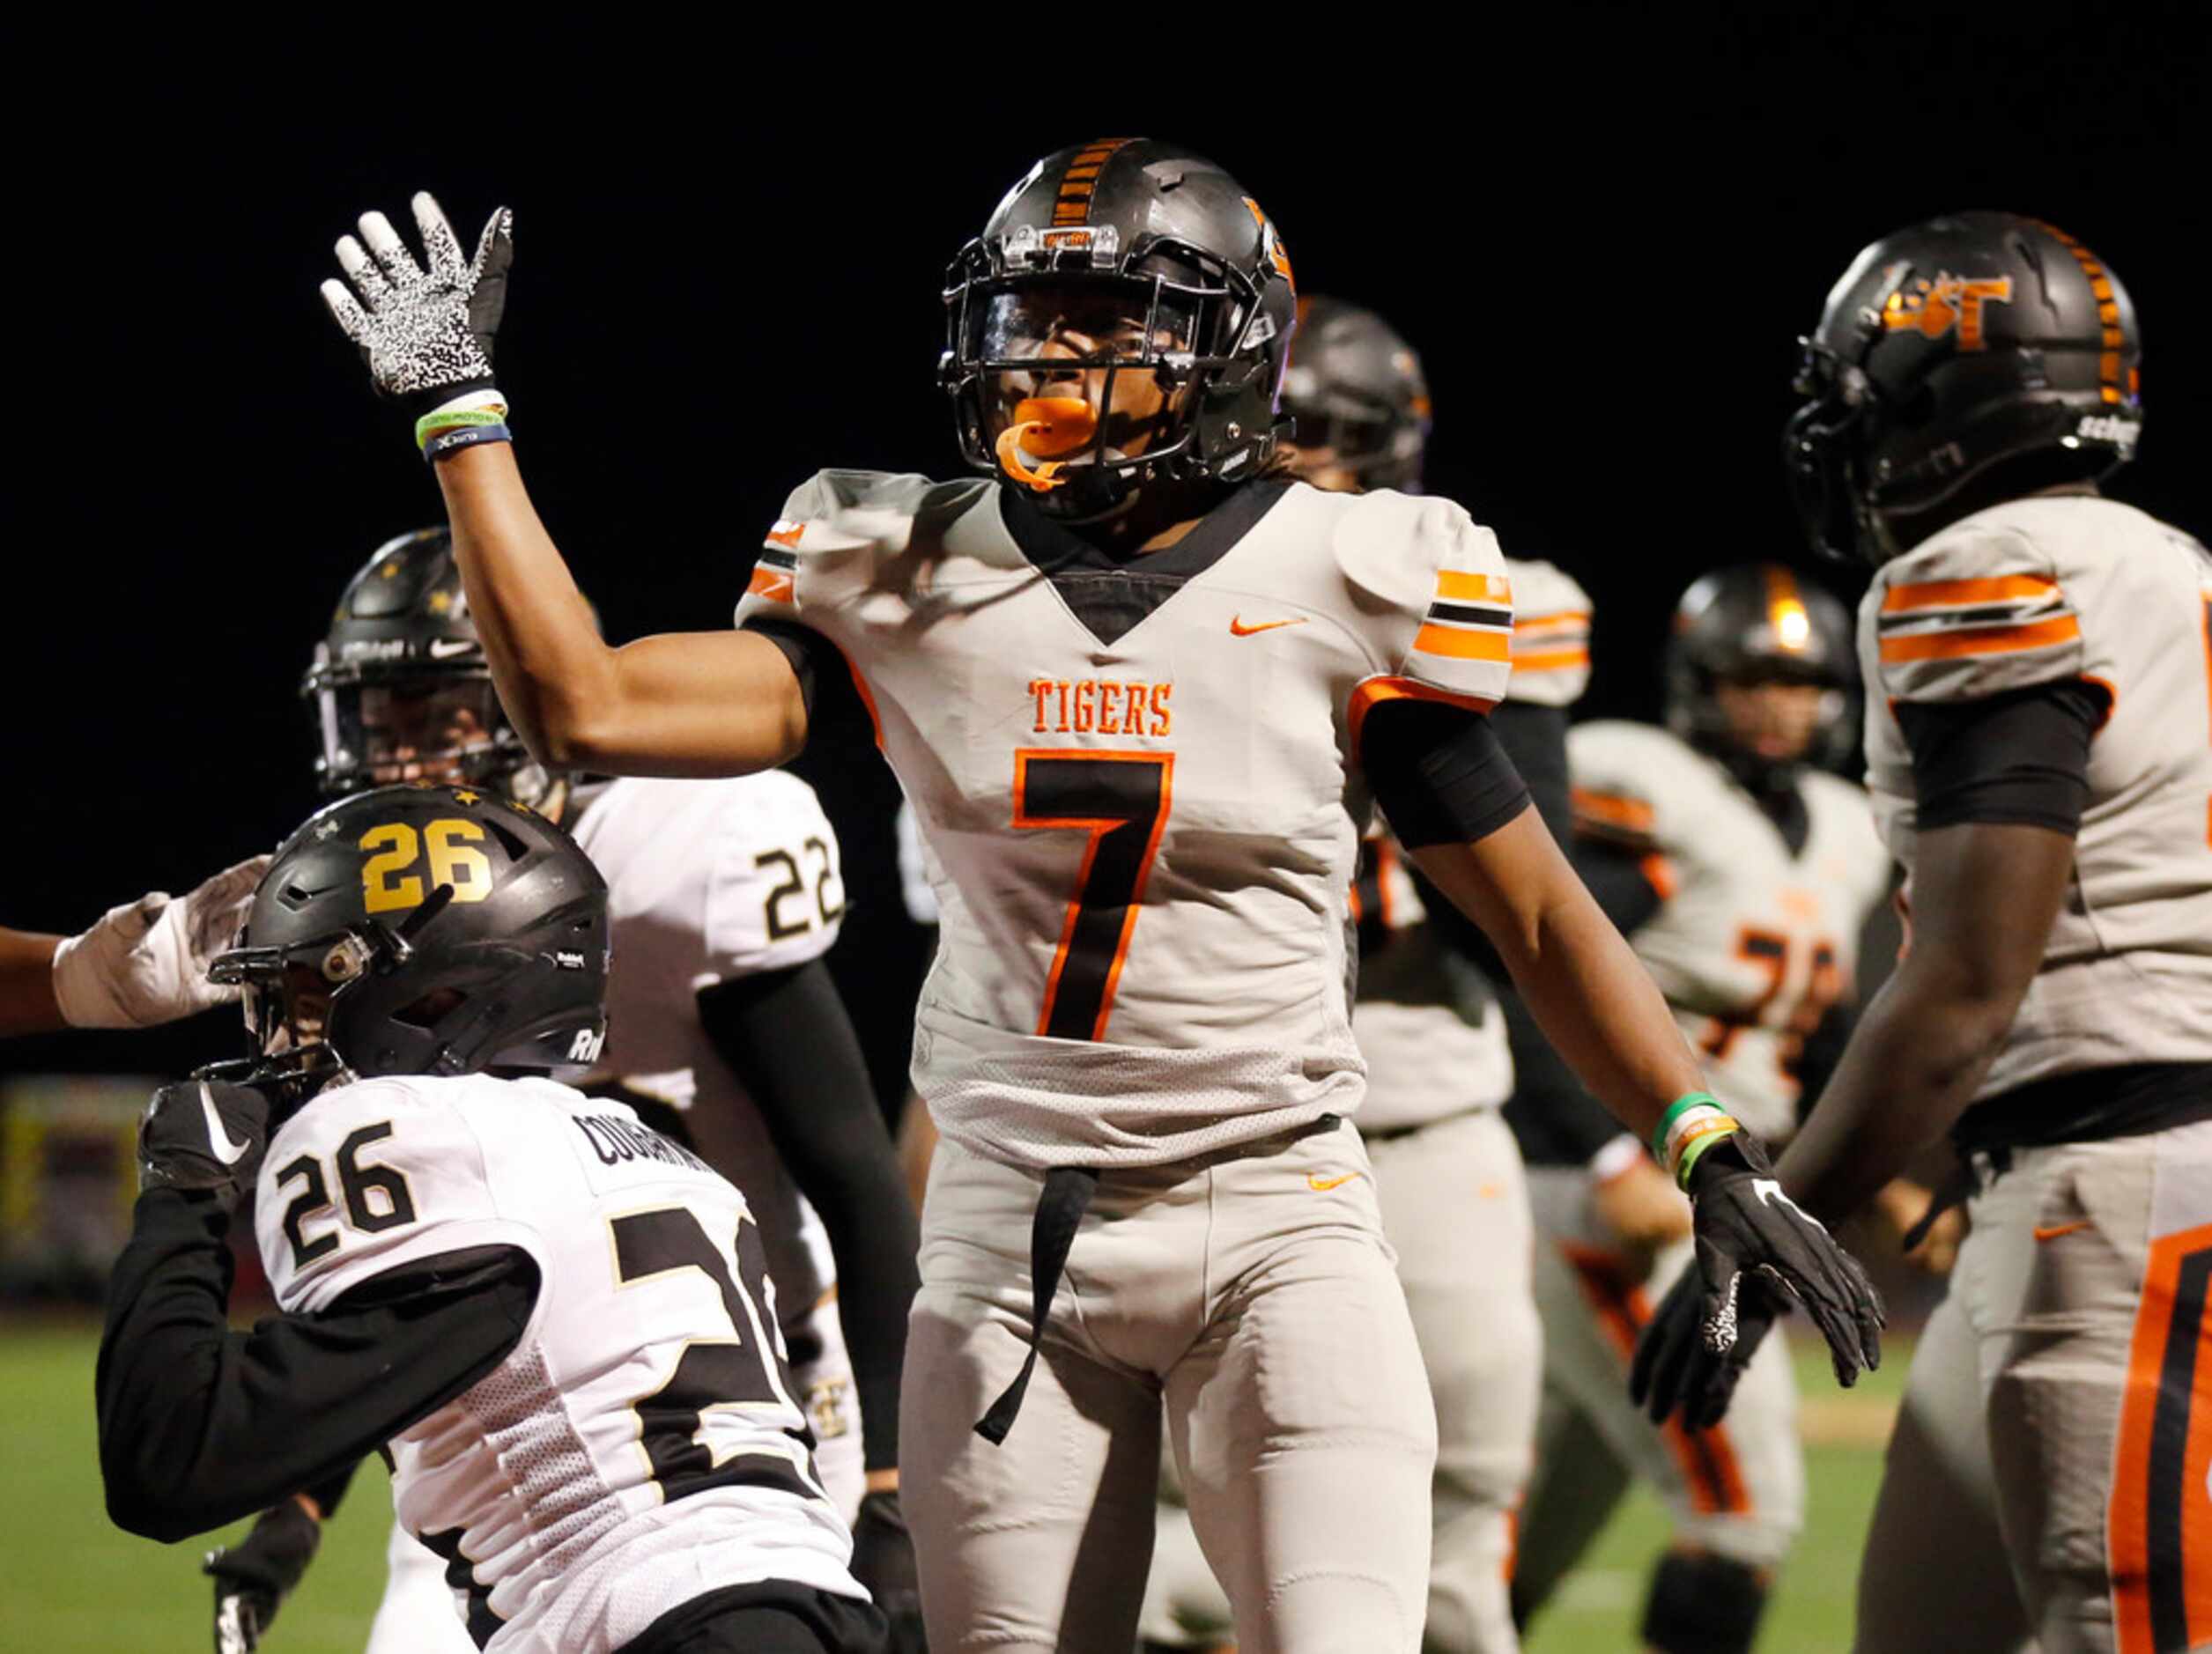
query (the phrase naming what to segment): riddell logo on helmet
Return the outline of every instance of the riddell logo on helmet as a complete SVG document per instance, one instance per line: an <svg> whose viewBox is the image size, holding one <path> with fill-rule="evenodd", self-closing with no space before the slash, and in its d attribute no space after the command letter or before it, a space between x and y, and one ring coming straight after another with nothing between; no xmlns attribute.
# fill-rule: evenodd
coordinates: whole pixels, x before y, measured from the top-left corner
<svg viewBox="0 0 2212 1654"><path fill-rule="evenodd" d="M1912 328L1932 341L1939 339L1956 329L1959 351L1984 351L1983 308L1986 304L2012 302L2011 277L1967 278L1941 271L1934 279L1916 278L1890 294L1882 310L1883 328L1891 332Z"/></svg>

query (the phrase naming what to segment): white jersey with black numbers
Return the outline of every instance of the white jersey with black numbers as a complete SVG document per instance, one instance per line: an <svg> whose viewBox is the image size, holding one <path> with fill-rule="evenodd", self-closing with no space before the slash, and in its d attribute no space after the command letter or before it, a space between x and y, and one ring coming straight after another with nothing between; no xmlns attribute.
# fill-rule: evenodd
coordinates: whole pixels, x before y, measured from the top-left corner
<svg viewBox="0 0 2212 1654"><path fill-rule="evenodd" d="M835 1281L824 1227L784 1168L759 1111L704 1030L696 993L722 980L797 966L825 955L835 941L845 905L838 840L812 789L796 777L773 772L728 779L622 779L592 793L573 827L574 838L608 882L613 959L608 986L609 1035L594 1073L679 1109L714 1112L717 1152L758 1216L786 1315L803 1315Z"/></svg>
<svg viewBox="0 0 2212 1654"><path fill-rule="evenodd" d="M432 1259L482 1248L517 1248L536 1262L539 1290L520 1340L492 1370L390 1443L397 1514L405 1529L445 1558L479 1645L500 1654L613 1654L669 1610L720 1587L777 1578L854 1597L848 1532L817 1483L780 1344L775 1294L743 1197L693 1156L640 1126L631 1111L546 1081L473 1076L365 1080L322 1092L285 1124L269 1147L255 1199L256 1240L280 1309L310 1317L349 1293L403 1277Z"/></svg>
<svg viewBox="0 0 2212 1654"><path fill-rule="evenodd" d="M1639 849L1661 905L1630 939L1705 1066L1713 1091L1755 1131L1773 1141L1794 1133L1801 1086L1794 1069L1803 1042L1832 1005L1852 993L1861 925L1891 880L1891 862L1876 833L1867 794L1840 778L1807 768L1797 777L1809 828L1802 846L1794 851L1779 828L1720 763L1663 728L1630 721L1598 721L1574 728L1568 742L1579 826L1596 836Z"/></svg>
<svg viewBox="0 0 2212 1654"><path fill-rule="evenodd" d="M2123 504L2094 497L2045 497L2010 503L1969 516L1881 568L1861 606L1859 631L1862 670L1881 692L1868 698L1868 776L1885 838L1909 874L1914 861L1914 786L1909 753L1893 703L1962 703L2054 681L2090 680L2108 691L2112 705L2090 749L2088 801L2076 838L2071 883L2014 1024L1979 1090L1986 1097L2070 1071L2134 1063L2212 1060L2212 559L2194 539Z"/></svg>
<svg viewBox="0 0 2212 1654"><path fill-rule="evenodd" d="M1510 586L1493 536L1448 501L1385 492L1353 497L1273 481L1241 488L1172 549L1117 562L1041 518L995 483L825 471L795 493L770 535L738 617L799 621L840 646L871 705L880 738L935 858L941 941L918 1008L914 1079L944 1134L975 1153L1024 1167L1162 1163L1357 1108L1365 1083L1350 1024L1345 912L1356 852L1371 801L1356 758L1361 719L1380 699L1412 696L1488 709L1505 693L1513 617Z"/></svg>
<svg viewBox="0 0 2212 1654"><path fill-rule="evenodd" d="M1474 1110L1501 1107L1513 1090L1513 1069L1503 1012L1478 970L1447 954L1433 940L1409 940L1364 960L1353 1019L1355 1038L1368 1066L1368 1089L1358 1123L1369 1133L1406 1131ZM1563 708L1579 699L1589 679L1590 599L1575 580L1550 563L1508 558L1505 559L1514 600L1509 701ZM1380 839L1369 841L1354 888L1356 921L1410 933L1427 915L1395 845ZM1402 963L1391 951L1402 944L1416 949L1416 956Z"/></svg>

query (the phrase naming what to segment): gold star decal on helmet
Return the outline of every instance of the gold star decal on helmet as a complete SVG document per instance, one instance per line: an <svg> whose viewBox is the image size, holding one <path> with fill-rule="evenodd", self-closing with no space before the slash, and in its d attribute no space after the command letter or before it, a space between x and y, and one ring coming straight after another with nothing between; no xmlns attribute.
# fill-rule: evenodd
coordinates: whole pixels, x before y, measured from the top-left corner
<svg viewBox="0 0 2212 1654"><path fill-rule="evenodd" d="M455 801L464 805L473 805L479 801L480 794L474 791L467 790L461 790L455 793Z"/></svg>
<svg viewBox="0 0 2212 1654"><path fill-rule="evenodd" d="M427 601L428 606L432 612L443 615L453 608L453 598L451 593L443 589L432 592Z"/></svg>
<svg viewBox="0 0 2212 1654"><path fill-rule="evenodd" d="M396 561L388 561L381 566L379 572L380 577L387 580L395 578L399 571L399 564Z"/></svg>

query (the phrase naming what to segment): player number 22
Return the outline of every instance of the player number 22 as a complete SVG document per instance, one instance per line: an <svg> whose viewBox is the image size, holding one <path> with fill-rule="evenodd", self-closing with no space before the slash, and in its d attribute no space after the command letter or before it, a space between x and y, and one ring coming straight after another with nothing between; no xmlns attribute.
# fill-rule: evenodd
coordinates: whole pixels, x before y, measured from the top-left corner
<svg viewBox="0 0 2212 1654"><path fill-rule="evenodd" d="M1173 754L1079 749L1016 751L1012 825L1018 830L1084 831L1089 835L1047 984L1037 1033L1059 1038L1103 1040L1120 975L1172 802Z"/></svg>

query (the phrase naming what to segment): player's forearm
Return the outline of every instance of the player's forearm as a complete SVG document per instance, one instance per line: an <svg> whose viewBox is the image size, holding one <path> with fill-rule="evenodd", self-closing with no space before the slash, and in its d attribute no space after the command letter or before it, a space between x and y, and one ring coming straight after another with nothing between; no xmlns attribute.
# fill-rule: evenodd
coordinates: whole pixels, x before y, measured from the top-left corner
<svg viewBox="0 0 2212 1654"><path fill-rule="evenodd" d="M55 996L53 976L54 954L61 937L0 928L0 1037L56 1031L67 1026Z"/></svg>
<svg viewBox="0 0 2212 1654"><path fill-rule="evenodd" d="M620 680L611 651L599 636L586 602L529 498L510 443L485 443L446 458L433 468L444 495L464 587L505 709L536 756L559 768L575 767L589 746L607 744L603 730L619 718Z"/></svg>
<svg viewBox="0 0 2212 1654"><path fill-rule="evenodd" d="M1435 846L1414 853L1428 876L1489 934L1539 1026L1590 1091L1623 1124L1646 1141L1672 1101L1703 1086L1702 1076L1662 998L1631 949L1598 908L1533 811L1529 811L1476 845Z"/></svg>
<svg viewBox="0 0 2212 1654"><path fill-rule="evenodd" d="M1970 1102L2017 1011L2017 992L1978 992L1957 974L1940 970L1931 954L1911 955L1868 1004L1831 1078L1779 1164L1784 1185L1804 1208L1832 1224L1860 1210L1957 1120Z"/></svg>

